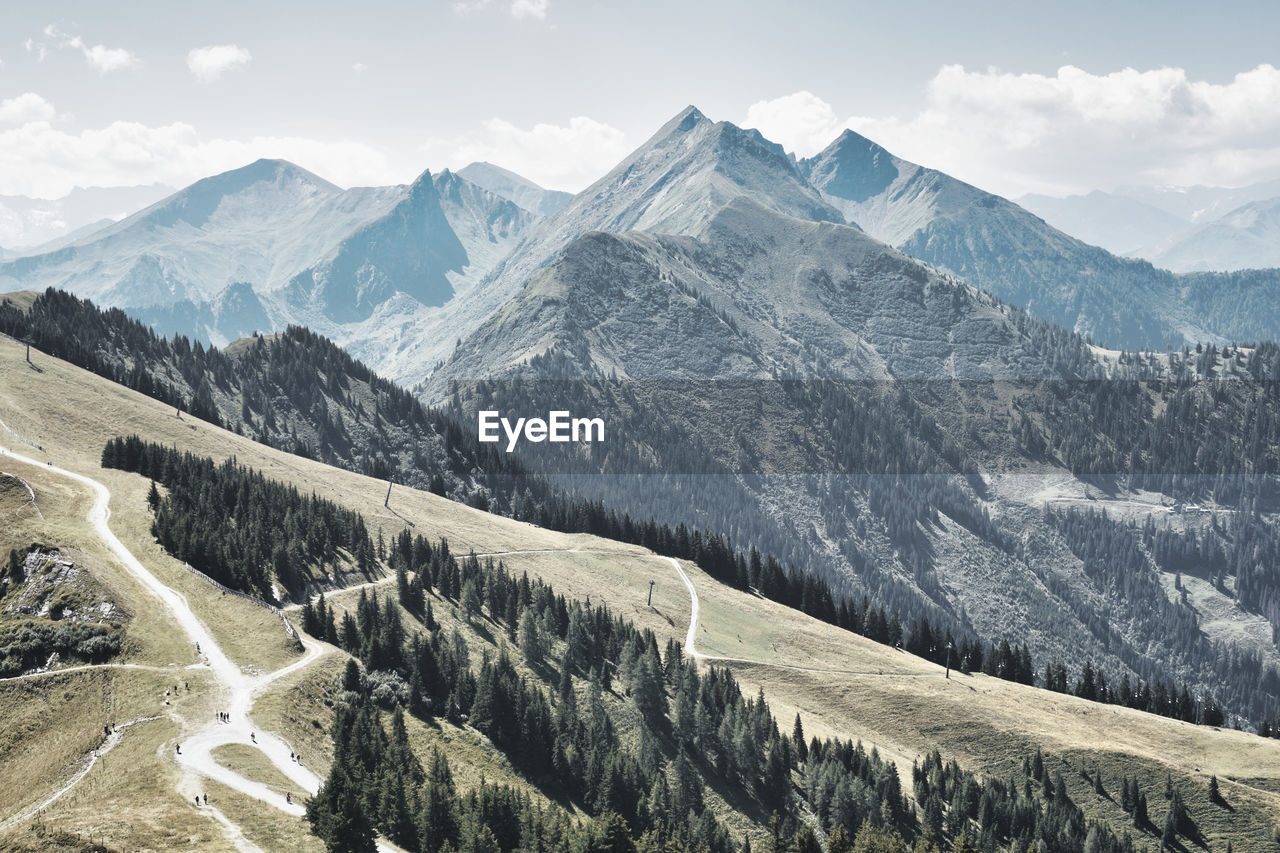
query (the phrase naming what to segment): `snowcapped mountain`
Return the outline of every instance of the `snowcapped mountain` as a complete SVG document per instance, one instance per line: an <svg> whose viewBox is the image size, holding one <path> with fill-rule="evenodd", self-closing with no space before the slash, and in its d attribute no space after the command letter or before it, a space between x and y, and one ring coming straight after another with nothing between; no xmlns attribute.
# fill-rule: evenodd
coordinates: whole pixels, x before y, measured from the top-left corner
<svg viewBox="0 0 1280 853"><path fill-rule="evenodd" d="M542 217L553 214L565 206L572 197L572 193L546 189L515 173L487 162L476 162L458 170L457 174L468 181L514 203L523 209Z"/></svg>

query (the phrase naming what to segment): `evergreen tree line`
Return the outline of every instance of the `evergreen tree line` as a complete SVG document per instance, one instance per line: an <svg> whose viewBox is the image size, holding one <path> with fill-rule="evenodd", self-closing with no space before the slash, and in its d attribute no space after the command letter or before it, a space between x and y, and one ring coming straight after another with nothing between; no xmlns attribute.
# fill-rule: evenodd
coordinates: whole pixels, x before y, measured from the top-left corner
<svg viewBox="0 0 1280 853"><path fill-rule="evenodd" d="M1021 412L1017 432L1020 445L1033 454L1056 457L1078 476L1125 477L1130 487L1160 491L1187 501L1212 498L1219 503L1248 510L1272 507L1280 495L1273 476L1280 471L1280 398L1274 389L1280 378L1280 348L1269 342L1250 349L1210 346L1165 357L1144 353L1122 353L1119 376L1097 381L1049 385L1015 403Z"/></svg>
<svg viewBox="0 0 1280 853"><path fill-rule="evenodd" d="M130 436L110 439L103 449L101 466L138 473L154 481L148 500L155 515L151 531L167 552L228 587L274 601L273 578L291 598L300 596L308 586L308 568L337 570L343 552L366 574L374 568L376 555L362 516L329 500L301 494L296 488L267 478L231 458L222 463ZM166 487L162 496L156 482Z"/></svg>
<svg viewBox="0 0 1280 853"><path fill-rule="evenodd" d="M1089 820L1082 809L1071 798L1060 771L1050 775L1038 749L1033 760L1023 759L1024 779L1021 785L1014 779L981 778L961 768L955 761L945 762L936 749L920 763L912 764L913 793L920 806L922 831L940 838L968 834L969 849L990 853L1002 849L1043 851L1047 853L1130 853L1136 849L1129 832L1118 833L1106 822Z"/></svg>
<svg viewBox="0 0 1280 853"><path fill-rule="evenodd" d="M798 714L788 735L780 731L763 693L747 699L729 669L694 665L674 639L660 651L654 635L588 602L568 601L543 581L514 576L500 563L452 556L444 539L434 546L405 532L391 541L387 558L397 571L397 599L422 625L407 639L398 608L363 592L354 612L338 617L323 597L303 607L304 630L340 642L366 665L349 662L334 727L335 759L325 786L307 808L314 829L332 850L368 850L375 829L409 850L702 850L731 853L743 850L708 810L703 790L713 779L747 795L759 815L772 814L768 850L820 853L814 828L798 819L803 812L815 814L829 853L853 849L904 853L913 838L916 853L934 853L944 844L957 851L1027 850L1032 843L1051 853L1132 852L1132 839L1084 817L1059 774L1051 778L1037 752L1035 785L980 779L934 752L912 774L916 807L901 789L895 766L853 741L807 739ZM417 765L408 746L403 710L425 718L442 716L484 732L522 774L554 799L566 796L591 818L577 823L556 807L540 806L510 787L486 785L459 796L444 757L433 751L429 772ZM486 650L475 673L467 643L458 629L448 633L435 621L432 602L452 604L517 645L532 674L522 674L503 642L496 655ZM618 702L627 702L643 724L630 742L621 737L615 720ZM370 670L369 665L393 667L392 673Z"/></svg>
<svg viewBox="0 0 1280 853"><path fill-rule="evenodd" d="M363 591L353 613L338 615L323 597L303 605L303 630L338 642L362 661L367 672L350 671L344 686L372 705L467 724L486 734L522 774L557 796L565 796L600 822L620 819L628 837L658 839L676 848L732 853L738 849L704 802L704 778L743 792L763 815L777 811L782 834L797 833L803 797L792 778L812 749L824 750L842 789L860 792L859 823L846 827L851 836L863 822L907 835L914 832L914 815L900 792L894 766L849 744L806 742L798 718L790 736L780 733L763 694L745 697L729 670L697 668L674 642L660 650L655 636L610 613L607 607L565 598L542 581L514 576L499 562L454 558L444 540L434 546L405 533L391 541L388 559L397 572L398 600L421 624L421 629L406 638L397 607ZM485 652L475 672L466 640L456 628L448 633L435 621L433 602L449 602L467 617L494 626L506 639L496 655ZM459 844L458 836L424 829L422 821L389 825L373 810L368 822L409 848L433 851L448 838ZM614 719L619 701L627 702L641 722L637 744L624 740ZM505 644L516 643L534 676L520 673ZM521 841L514 832L504 850Z"/></svg>
<svg viewBox="0 0 1280 853"><path fill-rule="evenodd" d="M548 488L540 479L527 475L513 457L477 440L477 436L450 416L422 405L410 392L382 378L327 339L298 325L272 336L256 335L250 344L237 346L231 354L178 334L167 340L117 308L104 309L64 291L48 288L25 310L8 298L0 302L0 332L31 343L33 347L214 424L235 430L269 446L358 472L486 505L490 494L515 477L540 497ZM482 489L472 477L478 471L494 477L494 484Z"/></svg>

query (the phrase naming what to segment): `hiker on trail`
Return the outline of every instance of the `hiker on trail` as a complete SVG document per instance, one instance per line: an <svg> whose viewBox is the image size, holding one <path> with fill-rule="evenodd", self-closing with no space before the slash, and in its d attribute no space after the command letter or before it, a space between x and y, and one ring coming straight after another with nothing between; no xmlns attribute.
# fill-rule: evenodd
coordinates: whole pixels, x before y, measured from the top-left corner
<svg viewBox="0 0 1280 853"><path fill-rule="evenodd" d="M197 795L193 798L195 799L195 804L199 807L201 804L199 795Z"/></svg>
<svg viewBox="0 0 1280 853"><path fill-rule="evenodd" d="M200 645L197 641L196 646L196 650L198 654L201 652Z"/></svg>
<svg viewBox="0 0 1280 853"><path fill-rule="evenodd" d="M252 740L255 744L256 742L256 736L254 732L251 732L251 742Z"/></svg>
<svg viewBox="0 0 1280 853"><path fill-rule="evenodd" d="M176 752L177 754L181 754L181 751L180 744L175 744Z"/></svg>
<svg viewBox="0 0 1280 853"><path fill-rule="evenodd" d="M286 801L288 804L292 804L292 799L291 792L287 792L286 795Z"/></svg>
<svg viewBox="0 0 1280 853"><path fill-rule="evenodd" d="M206 806L208 802L207 793L203 795L203 799L204 803Z"/></svg>
<svg viewBox="0 0 1280 853"><path fill-rule="evenodd" d="M295 759L295 753L291 751L290 755L291 759L291 761Z"/></svg>

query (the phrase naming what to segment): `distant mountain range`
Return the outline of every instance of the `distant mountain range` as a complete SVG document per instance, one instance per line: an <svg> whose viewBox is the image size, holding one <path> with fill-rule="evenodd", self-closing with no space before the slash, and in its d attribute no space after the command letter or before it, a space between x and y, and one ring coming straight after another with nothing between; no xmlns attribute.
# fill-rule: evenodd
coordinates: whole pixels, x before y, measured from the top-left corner
<svg viewBox="0 0 1280 853"><path fill-rule="evenodd" d="M523 209L539 216L548 216L563 208L573 197L571 193L545 189L510 171L486 162L477 162L458 170L458 175L474 184L514 203Z"/></svg>
<svg viewBox="0 0 1280 853"><path fill-rule="evenodd" d="M172 193L172 188L155 184L146 186L77 188L62 198L49 200L19 196L0 196L0 245L7 249L0 257L10 257L15 254L36 254L52 250L92 231L98 230Z"/></svg>
<svg viewBox="0 0 1280 853"><path fill-rule="evenodd" d="M117 222L67 235L33 255L0 257L0 289L60 287L131 311L159 329L222 344L255 330L277 330L298 322L326 334L397 381L413 385L426 381L457 345L512 299L559 251L589 231L692 235L734 198L745 197L786 216L847 224L1036 315L1110 345L1130 348L1280 337L1279 275L1273 271L1177 276L1140 261L1122 258L1068 235L1006 199L897 157L869 140L847 131L816 157L797 162L757 132L713 121L689 107L601 180L575 196L549 191L493 164L475 163L455 173L425 174L408 186L343 189L284 161L263 161L198 182ZM1276 211L1257 204L1212 223L1213 233L1166 250L1189 257L1229 237L1246 266L1267 259ZM1158 218L1181 217L1186 197L1106 200L1117 218L1139 205ZM1193 193L1192 205L1227 204L1226 198Z"/></svg>
<svg viewBox="0 0 1280 853"><path fill-rule="evenodd" d="M1275 223L1280 214L1280 181L1271 181L1239 188L1197 187L1173 188L1124 188L1113 193L1096 192L1063 198L1031 195L1017 199L1020 204L1069 234L1118 254L1150 260L1156 266L1178 272L1272 268L1280 265L1280 242Z"/></svg>

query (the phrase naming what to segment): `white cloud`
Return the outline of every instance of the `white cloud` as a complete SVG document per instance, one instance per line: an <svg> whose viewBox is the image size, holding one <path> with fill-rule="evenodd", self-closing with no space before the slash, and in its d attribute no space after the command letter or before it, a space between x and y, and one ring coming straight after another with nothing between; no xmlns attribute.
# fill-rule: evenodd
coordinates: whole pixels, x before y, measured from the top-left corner
<svg viewBox="0 0 1280 853"><path fill-rule="evenodd" d="M0 125L8 125L23 124L34 121L51 121L55 116L55 110L53 105L38 94L28 92L9 99L0 100Z"/></svg>
<svg viewBox="0 0 1280 853"><path fill-rule="evenodd" d="M549 5L549 0L514 0L510 7L510 14L517 19L524 18L530 18L545 19Z"/></svg>
<svg viewBox="0 0 1280 853"><path fill-rule="evenodd" d="M1142 71L1128 68L1108 74L1093 74L1073 66L1063 66L1053 75L1009 73L994 69L973 72L955 64L941 68L927 86L925 107L913 116L855 116L837 122L821 100L804 92L749 107L747 121L756 120L762 132L792 146L800 155L816 151L814 139L828 131L828 142L843 126L852 128L907 159L942 170L987 189L1012 196L1032 191L1062 194L1129 184L1188 184L1240 185L1280 175L1280 69L1264 64L1220 84L1191 79L1183 69L1165 68Z"/></svg>
<svg viewBox="0 0 1280 853"><path fill-rule="evenodd" d="M356 62L351 67L354 72L358 74L361 74L367 70L367 65L361 62Z"/></svg>
<svg viewBox="0 0 1280 853"><path fill-rule="evenodd" d="M200 82L213 82L220 78L226 71L246 65L252 61L251 53L246 49L233 44L213 45L192 49L187 55L187 67Z"/></svg>
<svg viewBox="0 0 1280 853"><path fill-rule="evenodd" d="M518 19L531 18L542 20L546 18L550 3L549 0L512 0L509 4L503 3L512 17ZM456 0L452 4L453 11L459 14L468 14L488 8L493 0Z"/></svg>
<svg viewBox="0 0 1280 853"><path fill-rule="evenodd" d="M573 117L566 126L541 123L526 130L498 117L485 121L480 132L450 140L436 139L428 141L423 147L430 160L441 161L456 169L475 161L488 161L513 171L546 187L576 191L590 184L614 166L631 149L622 131L588 117Z"/></svg>
<svg viewBox="0 0 1280 853"><path fill-rule="evenodd" d="M833 107L807 90L773 100L756 102L748 108L744 126L757 129L767 138L780 144L788 151L801 156L809 156L821 150L837 136L842 127Z"/></svg>
<svg viewBox="0 0 1280 853"><path fill-rule="evenodd" d="M138 63L137 57L129 51L122 48L108 48L102 45L80 47L88 63L101 74L130 67Z"/></svg>
<svg viewBox="0 0 1280 853"><path fill-rule="evenodd" d="M53 23L44 28L43 35L48 41L38 41L33 38L25 39L24 46L28 53L36 53L38 61L44 61L49 47L60 49L70 49L80 52L90 67L102 74L133 67L139 64L139 59L135 54L125 48L110 48L102 44L88 45L81 36L64 33Z"/></svg>
<svg viewBox="0 0 1280 853"><path fill-rule="evenodd" d="M384 153L362 143L342 141L333 142L297 137L256 137L249 139L202 139L193 126L183 123L155 126L119 121L103 127L72 133L58 129L45 120L34 120L0 132L0 195L25 195L44 198L60 198L76 186L124 186L155 183L177 186L266 157L287 159L341 185L376 185L401 181L404 176L394 171Z"/></svg>

